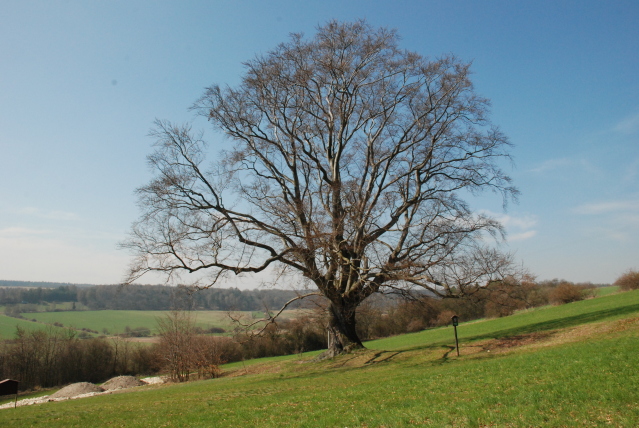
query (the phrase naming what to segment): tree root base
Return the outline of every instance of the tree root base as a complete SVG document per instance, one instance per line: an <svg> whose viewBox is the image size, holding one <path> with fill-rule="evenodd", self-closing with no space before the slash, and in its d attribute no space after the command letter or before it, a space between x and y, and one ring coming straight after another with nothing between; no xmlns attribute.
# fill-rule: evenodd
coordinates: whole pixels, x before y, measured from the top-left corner
<svg viewBox="0 0 639 428"><path fill-rule="evenodd" d="M325 351L320 354L316 357L315 357L313 361L321 361L334 358L340 355L349 354L353 352L361 349L365 349L364 345L358 344L350 344L343 348L332 348Z"/></svg>

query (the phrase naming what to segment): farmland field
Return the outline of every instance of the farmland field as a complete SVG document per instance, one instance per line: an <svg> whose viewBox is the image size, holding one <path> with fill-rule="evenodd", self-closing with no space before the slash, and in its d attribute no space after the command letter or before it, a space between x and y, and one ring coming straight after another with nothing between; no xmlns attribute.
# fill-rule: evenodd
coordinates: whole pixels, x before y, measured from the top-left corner
<svg viewBox="0 0 639 428"><path fill-rule="evenodd" d="M453 350L452 326L366 343L368 349L326 361L314 362L309 354L259 360L224 366L226 376L219 379L155 387L144 387L137 391L0 411L0 426L87 426L98 420L117 426L141 426L380 427L424 426L441 427L615 426L620 427L639 426L639 316L639 291L616 294L562 306L541 308L498 319L460 323L461 356L457 357Z"/></svg>
<svg viewBox="0 0 639 428"><path fill-rule="evenodd" d="M25 317L34 318L39 322L51 324L55 322L62 323L64 326L78 328L88 328L103 333L106 328L108 334L115 334L124 333L126 327L134 328L139 327L145 327L150 329L154 334L156 330L157 319L166 315L168 311L129 311L101 310L99 311L77 311L55 312L36 313L24 314ZM229 323L225 312L209 311L197 313L196 324L201 327L208 326L213 326L225 328L229 328Z"/></svg>
<svg viewBox="0 0 639 428"><path fill-rule="evenodd" d="M0 314L0 339L10 339L14 337L16 332L16 327L18 326L23 329L28 330L36 330L40 329L49 328L58 329L58 327L50 326L44 326L43 324L31 322L31 321L19 319L3 315Z"/></svg>
<svg viewBox="0 0 639 428"><path fill-rule="evenodd" d="M36 319L37 323L22 321L31 328L44 327L42 323L47 324L59 323L66 327L72 327L77 329L86 328L97 331L101 334L106 330L109 334L117 334L124 333L127 326L133 329L139 327L149 328L154 335L157 331L157 319L167 314L167 311L135 311L101 310L99 311L73 311L24 313L23 316L28 319ZM193 311L196 326L206 329L213 327L218 327L229 331L233 329L233 324L226 311ZM3 317L13 321L9 322L0 318L0 333L2 338L11 338L15 330L15 318ZM263 312L233 312L249 321L263 316ZM285 317L295 317L300 311L286 311Z"/></svg>

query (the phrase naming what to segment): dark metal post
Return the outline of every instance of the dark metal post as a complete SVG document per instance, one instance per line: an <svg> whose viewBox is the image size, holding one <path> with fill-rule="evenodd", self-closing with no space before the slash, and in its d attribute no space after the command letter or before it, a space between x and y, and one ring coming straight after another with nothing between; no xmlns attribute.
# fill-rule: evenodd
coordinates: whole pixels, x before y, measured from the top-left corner
<svg viewBox="0 0 639 428"><path fill-rule="evenodd" d="M456 315L452 317L452 321L454 328L455 339L457 355L459 357L460 355L459 350L458 337L457 332L458 318Z"/></svg>

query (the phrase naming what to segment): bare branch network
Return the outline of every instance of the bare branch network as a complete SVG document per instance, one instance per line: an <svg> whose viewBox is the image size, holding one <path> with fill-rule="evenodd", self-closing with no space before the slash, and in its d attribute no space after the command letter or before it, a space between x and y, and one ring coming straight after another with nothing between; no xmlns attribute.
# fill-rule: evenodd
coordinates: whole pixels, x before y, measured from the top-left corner
<svg viewBox="0 0 639 428"><path fill-rule="evenodd" d="M363 21L352 23L329 22L310 40L296 34L269 53L247 62L242 82L237 88L211 86L193 108L229 138L229 147L211 164L205 164L206 144L187 127L157 120L154 132L156 151L148 158L157 178L137 191L143 213L124 246L133 250L137 257L127 277L130 282L153 270L168 276L207 271L207 286L217 283L229 274L258 273L269 268L298 273L314 284L331 303L337 334L359 343L351 323L356 307L369 295L391 288L422 287L439 296L460 295L506 274L511 259L486 246L486 236L503 234L502 226L493 218L472 212L463 197L489 190L502 194L504 202L518 194L499 164L509 158L507 137L488 120L489 101L474 92L468 65L451 55L433 60L399 49L395 31L373 28Z"/></svg>

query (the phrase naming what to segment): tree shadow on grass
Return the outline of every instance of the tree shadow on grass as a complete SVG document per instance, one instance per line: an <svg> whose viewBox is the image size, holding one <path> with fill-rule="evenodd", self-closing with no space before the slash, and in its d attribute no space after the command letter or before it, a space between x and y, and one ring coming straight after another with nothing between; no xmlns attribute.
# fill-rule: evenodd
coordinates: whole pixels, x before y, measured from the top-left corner
<svg viewBox="0 0 639 428"><path fill-rule="evenodd" d="M380 363L390 361L394 357L405 351L380 351L375 353L372 357L365 362L364 365L368 365Z"/></svg>
<svg viewBox="0 0 639 428"><path fill-rule="evenodd" d="M468 337L464 337L461 341L470 341L486 339L498 339L506 337L522 335L551 330L562 329L604 320L608 318L621 316L639 312L639 303L631 305L585 313L545 321L496 331L484 334Z"/></svg>
<svg viewBox="0 0 639 428"><path fill-rule="evenodd" d="M526 335L533 333L561 329L567 328L589 323L601 321L610 318L639 313L639 303L615 308L596 311L569 316L562 317L536 323L528 324L516 327L498 330L472 336L468 336L460 337L460 343L467 343L480 340L493 339L501 339L515 336ZM439 341L407 348L407 350L419 350L434 349L448 346L450 340ZM460 325L460 331L463 331L463 325Z"/></svg>

